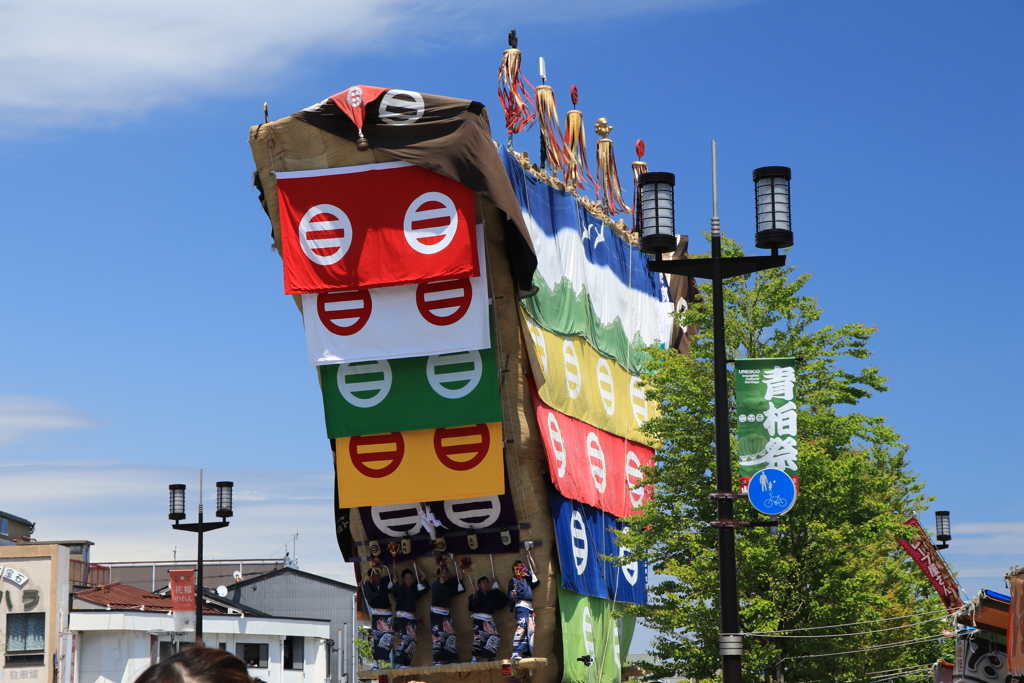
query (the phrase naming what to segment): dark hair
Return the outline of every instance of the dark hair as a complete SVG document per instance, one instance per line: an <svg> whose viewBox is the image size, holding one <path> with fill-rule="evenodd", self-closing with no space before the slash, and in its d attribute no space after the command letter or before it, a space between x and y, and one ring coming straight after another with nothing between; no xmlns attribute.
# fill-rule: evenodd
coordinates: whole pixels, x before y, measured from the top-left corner
<svg viewBox="0 0 1024 683"><path fill-rule="evenodd" d="M412 576L413 574L412 570L408 569L404 569L401 575L403 579L406 575Z"/></svg>
<svg viewBox="0 0 1024 683"><path fill-rule="evenodd" d="M206 648L201 645L188 648L148 668L136 679L135 683L251 683L251 679L244 663L231 653L217 649Z"/></svg>
<svg viewBox="0 0 1024 683"><path fill-rule="evenodd" d="M477 579L477 584L478 584L482 581L488 581L488 577L486 576L482 576Z"/></svg>

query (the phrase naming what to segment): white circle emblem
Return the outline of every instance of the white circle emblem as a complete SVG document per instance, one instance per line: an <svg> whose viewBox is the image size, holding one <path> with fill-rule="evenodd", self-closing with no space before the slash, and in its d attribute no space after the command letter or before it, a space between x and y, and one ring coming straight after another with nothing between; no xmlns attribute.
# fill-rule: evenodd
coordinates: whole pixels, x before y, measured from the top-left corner
<svg viewBox="0 0 1024 683"><path fill-rule="evenodd" d="M591 474L596 488L599 493L604 493L607 483L606 460L599 440L595 433L591 432L587 437L586 444L588 456L590 463Z"/></svg>
<svg viewBox="0 0 1024 683"><path fill-rule="evenodd" d="M345 213L336 206L328 204L319 204L309 209L300 221L298 228L300 246L306 257L317 265L326 266L335 264L344 257L351 245L353 239L351 222ZM321 216L328 216L333 220L312 221L312 219ZM317 233L331 232L336 234L314 237ZM327 253L317 253L319 251Z"/></svg>
<svg viewBox="0 0 1024 683"><path fill-rule="evenodd" d="M408 125L416 122L425 114L425 107L422 95L418 92L394 89L390 89L384 95L379 106L379 117L384 124L391 125Z"/></svg>
<svg viewBox="0 0 1024 683"><path fill-rule="evenodd" d="M482 377L482 359L479 351L472 351L435 355L428 357L426 372L428 381L432 389L439 395L448 399L458 399L469 395L478 385ZM470 368L448 371L443 370L448 366L463 365L470 364Z"/></svg>
<svg viewBox="0 0 1024 683"><path fill-rule="evenodd" d="M459 217L454 202L445 194L438 192L426 192L415 199L407 209L404 219L404 231L407 242L419 254L430 255L443 251L453 240L457 231ZM434 226L416 227L416 223L423 221L434 221L446 218L446 223ZM424 205L431 202L440 203L442 208L421 209Z"/></svg>
<svg viewBox="0 0 1024 683"><path fill-rule="evenodd" d="M392 386L393 377L391 367L387 360L379 360L340 364L337 371L337 385L342 397L353 406L361 408L368 408L378 405L387 397ZM366 375L378 375L378 377L362 380Z"/></svg>
<svg viewBox="0 0 1024 683"><path fill-rule="evenodd" d="M570 532L572 544L572 549L577 575L582 575L586 568L588 562L589 550L585 524L581 513L577 510L573 510L570 522Z"/></svg>
<svg viewBox="0 0 1024 683"><path fill-rule="evenodd" d="M567 390L570 398L575 399L579 396L581 388L581 373L579 361L572 343L570 339L565 339L563 345L563 357L565 368L565 378Z"/></svg>

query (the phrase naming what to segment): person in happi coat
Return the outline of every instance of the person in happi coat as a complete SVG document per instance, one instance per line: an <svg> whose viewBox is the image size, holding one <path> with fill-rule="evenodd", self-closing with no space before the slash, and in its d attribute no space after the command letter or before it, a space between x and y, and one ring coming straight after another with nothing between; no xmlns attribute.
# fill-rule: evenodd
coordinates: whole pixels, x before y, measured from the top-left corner
<svg viewBox="0 0 1024 683"><path fill-rule="evenodd" d="M431 591L429 586L417 586L413 571L406 568L401 575L401 581L393 589L396 613L395 618L395 629L397 644L394 654L393 662L399 668L406 668L410 665L416 649L417 641L416 601Z"/></svg>
<svg viewBox="0 0 1024 683"><path fill-rule="evenodd" d="M473 645L471 662L476 662L479 658L493 661L497 656L497 652L500 642L500 637L493 617L496 610L500 609L506 606L508 602L506 595L498 588L489 584L489 579L485 576L477 580L477 591L470 596L468 603L473 622Z"/></svg>
<svg viewBox="0 0 1024 683"><path fill-rule="evenodd" d="M442 561L437 570L438 579L431 585L431 627L433 658L434 666L458 660L458 649L456 633L450 615L450 606L452 597L458 592L459 586L458 579L450 576L447 564Z"/></svg>
<svg viewBox="0 0 1024 683"><path fill-rule="evenodd" d="M514 611L516 618L516 628L513 639L512 648L512 659L516 660L521 659L525 656L531 656L533 651L535 628L535 615L532 603L532 589L539 585L539 581L523 561L516 561L513 566L513 576L510 580L508 590L509 610ZM528 556L532 564L532 556Z"/></svg>
<svg viewBox="0 0 1024 683"><path fill-rule="evenodd" d="M380 660L390 664L394 637L393 630L393 619L390 598L390 583L383 583L379 566L374 565L367 571L367 578L363 586L363 593L371 611L371 629L373 669L378 669Z"/></svg>

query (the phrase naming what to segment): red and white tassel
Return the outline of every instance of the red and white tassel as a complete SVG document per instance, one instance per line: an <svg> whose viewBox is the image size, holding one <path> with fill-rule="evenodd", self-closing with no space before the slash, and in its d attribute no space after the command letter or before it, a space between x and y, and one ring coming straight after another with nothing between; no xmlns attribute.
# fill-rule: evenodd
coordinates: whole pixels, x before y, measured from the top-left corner
<svg viewBox="0 0 1024 683"><path fill-rule="evenodd" d="M639 201L638 190L638 180L641 175L648 172L648 166L642 159L645 153L645 142L641 139L637 141L635 148L638 159L631 164L633 174L634 186L634 208L638 205ZM639 212L634 212L633 228L633 232L637 232L640 227L636 222Z"/></svg>
<svg viewBox="0 0 1024 683"><path fill-rule="evenodd" d="M614 128L608 124L604 117L598 119L594 129L601 138L597 144L598 188L601 202L610 216L620 212L631 213L631 209L623 200L614 154L613 141L606 137Z"/></svg>
<svg viewBox="0 0 1024 683"><path fill-rule="evenodd" d="M536 117L533 100L527 88L534 88L521 73L521 52L517 49L511 48L504 51L498 74L498 94L505 116L507 130L510 135L519 133L531 126Z"/></svg>
<svg viewBox="0 0 1024 683"><path fill-rule="evenodd" d="M567 153L565 149L563 136L559 122L553 89L547 85L536 86L535 93L536 111L540 129L543 156L552 170L565 167Z"/></svg>
<svg viewBox="0 0 1024 683"><path fill-rule="evenodd" d="M563 169L565 185L583 190L585 183L581 168L592 186L597 187L590 172L587 158L583 113L575 108L578 101L578 90L574 84L571 89L571 95L574 109L567 112L564 139L566 154L566 163Z"/></svg>

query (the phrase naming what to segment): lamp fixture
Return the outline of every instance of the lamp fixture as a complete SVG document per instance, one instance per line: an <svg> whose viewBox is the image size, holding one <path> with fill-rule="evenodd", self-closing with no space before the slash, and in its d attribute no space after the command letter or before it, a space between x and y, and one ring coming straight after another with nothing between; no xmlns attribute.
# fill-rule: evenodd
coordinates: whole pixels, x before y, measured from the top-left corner
<svg viewBox="0 0 1024 683"><path fill-rule="evenodd" d="M674 226L674 194L675 174L666 172L649 172L640 174L636 181L638 198L637 205L637 221L640 231L639 247L642 252L652 254L659 254L676 251L676 240Z"/></svg>
<svg viewBox="0 0 1024 683"><path fill-rule="evenodd" d="M790 218L790 190L791 168L782 166L769 166L756 169L752 173L755 186L756 229L755 242L756 248L773 249L792 247L793 239Z"/></svg>
<svg viewBox="0 0 1024 683"><path fill-rule="evenodd" d="M233 482L227 481L216 482L217 493L216 496L217 506L216 515L222 519L233 516L232 504L233 494Z"/></svg>
<svg viewBox="0 0 1024 683"><path fill-rule="evenodd" d="M170 502L169 500L169 512L168 519L177 522L185 519L185 495L186 485L182 484L169 485Z"/></svg>
<svg viewBox="0 0 1024 683"><path fill-rule="evenodd" d="M944 549L948 548L948 543L951 539L950 511L936 511L935 515L936 525L936 539L942 543L935 548Z"/></svg>

